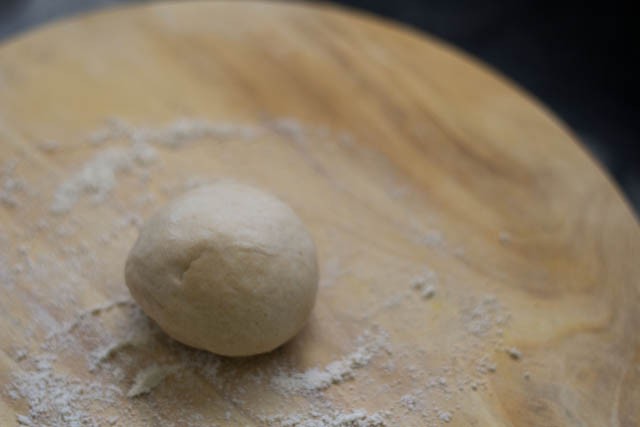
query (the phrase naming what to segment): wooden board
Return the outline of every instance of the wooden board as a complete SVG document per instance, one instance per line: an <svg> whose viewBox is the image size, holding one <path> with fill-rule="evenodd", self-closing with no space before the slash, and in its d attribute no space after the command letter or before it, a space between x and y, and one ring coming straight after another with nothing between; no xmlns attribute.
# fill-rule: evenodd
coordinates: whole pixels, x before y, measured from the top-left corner
<svg viewBox="0 0 640 427"><path fill-rule="evenodd" d="M22 36L0 47L0 386L0 424L163 426L215 425L460 426L637 426L640 421L640 234L637 220L617 189L568 132L547 110L490 70L449 47L394 24L327 6L248 2L181 2L117 9L56 24ZM123 282L123 263L140 222L164 202L188 188L225 177L260 186L287 201L308 224L318 245L322 278L318 301L311 322L296 339L271 354L247 359L226 359L191 350L166 338L132 303ZM148 394L126 397L136 380L151 372L159 373ZM430 299L421 296L429 285L436 289Z"/></svg>

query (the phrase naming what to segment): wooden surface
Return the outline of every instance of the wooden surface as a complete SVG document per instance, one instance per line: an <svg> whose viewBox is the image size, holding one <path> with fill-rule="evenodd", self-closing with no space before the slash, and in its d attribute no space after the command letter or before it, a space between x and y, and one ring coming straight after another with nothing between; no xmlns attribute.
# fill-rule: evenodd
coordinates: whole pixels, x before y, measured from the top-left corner
<svg viewBox="0 0 640 427"><path fill-rule="evenodd" d="M449 47L399 26L330 7L242 2L179 2L113 10L56 24L22 36L0 47L0 195L0 424L59 425L84 417L86 425L266 425L311 419L311 409L337 424L345 413L375 426L374 414L386 417L383 425L522 426L636 426L640 424L640 234L637 220L616 188L552 114L491 71ZM268 189L289 203L309 226L318 246L322 278L318 302L309 325L295 340L270 355L238 360L221 359L181 347L153 328L129 301L123 281L123 263L140 220L187 187L227 176ZM347 360L347 372L326 387L285 392L273 380L317 367L321 373L330 362ZM137 372L155 364L176 369L146 396L126 397ZM411 286L417 275L437 287L430 300ZM105 121L115 117L138 129L137 133L113 120L104 133ZM197 126L179 118L207 120ZM54 215L56 194L63 207ZM134 159L142 146L149 156Z"/></svg>

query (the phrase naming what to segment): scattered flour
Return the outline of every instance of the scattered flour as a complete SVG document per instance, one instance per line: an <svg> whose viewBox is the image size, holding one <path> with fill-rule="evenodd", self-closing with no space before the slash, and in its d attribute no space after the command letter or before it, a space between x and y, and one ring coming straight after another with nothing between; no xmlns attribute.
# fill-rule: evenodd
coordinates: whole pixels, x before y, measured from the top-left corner
<svg viewBox="0 0 640 427"><path fill-rule="evenodd" d="M277 389L287 393L315 392L323 390L329 387L333 384L338 384L353 379L357 370L367 366L374 357L382 350L388 350L386 333L374 336L368 331L356 340L361 343L356 350L342 358L327 365L323 368L313 368L303 372L282 372L278 375L272 378L272 383Z"/></svg>
<svg viewBox="0 0 640 427"><path fill-rule="evenodd" d="M402 405L411 411L415 411L417 407L418 403L418 399L414 395L410 394L406 394L401 397L400 401Z"/></svg>
<svg viewBox="0 0 640 427"><path fill-rule="evenodd" d="M91 144L99 146L111 141L125 140L129 142L129 147L111 147L103 149L81 167L79 171L59 185L55 193L50 209L51 213L60 214L69 212L82 197L88 195L96 205L104 202L117 184L118 175L130 171L135 167L146 168L156 161L157 155L154 145L173 149L177 149L196 141L207 139L222 141L233 139L250 140L269 130L276 132L284 133L295 142L305 140L306 130L300 123L292 119L275 119L260 125L249 125L210 121L198 119L182 118L162 127L133 126L119 119L111 119L104 128L92 133L88 138ZM0 194L0 201L13 204L15 200L9 192L3 190ZM148 173L143 171L142 176Z"/></svg>
<svg viewBox="0 0 640 427"><path fill-rule="evenodd" d="M87 138L89 143L97 146L109 141L113 140L126 138L130 131L130 127L124 120L113 117L106 120L105 126L92 132Z"/></svg>
<svg viewBox="0 0 640 427"><path fill-rule="evenodd" d="M481 374L492 373L496 372L497 368L497 365L491 360L487 357L485 356L480 359L477 364L476 367L477 372Z"/></svg>
<svg viewBox="0 0 640 427"><path fill-rule="evenodd" d="M104 347L101 347L89 353L88 362L88 367L90 372L95 372L100 366L102 364L110 359L114 355L118 352L129 347L138 345L139 343L133 340L123 340L121 341L115 341L111 343Z"/></svg>
<svg viewBox="0 0 640 427"><path fill-rule="evenodd" d="M49 354L33 357L33 370L17 372L11 385L17 396L27 400L29 407L29 416L23 416L23 420L29 420L34 425L42 425L40 420L46 419L49 426L71 426L92 425L93 415L91 411L92 405L98 402L115 404L122 393L119 387L97 381L82 381L54 371L54 364L56 356Z"/></svg>
<svg viewBox="0 0 640 427"><path fill-rule="evenodd" d="M83 195L91 195L95 204L103 202L116 185L118 174L129 170L133 164L132 160L134 157L132 149L118 148L106 148L98 153L82 167L82 169L61 184L56 191L50 209L51 213L58 214L69 212Z"/></svg>
<svg viewBox="0 0 640 427"><path fill-rule="evenodd" d="M505 350L510 357L515 360L518 360L522 358L522 352L518 349L515 347L511 347L506 349Z"/></svg>
<svg viewBox="0 0 640 427"><path fill-rule="evenodd" d="M261 133L261 126L237 124L226 122L213 122L206 120L190 118L182 118L161 127L133 126L120 119L114 118L109 120L106 127L91 134L88 139L93 145L99 145L109 141L125 139L131 141L140 143L155 144L175 149L196 141L205 139L222 140L236 139L247 140L253 139Z"/></svg>
<svg viewBox="0 0 640 427"><path fill-rule="evenodd" d="M263 420L268 426L289 427L382 427L391 426L385 421L389 414L385 412L377 412L370 415L365 410L356 410L351 412L334 412L330 414L322 414L314 413L302 415L296 414L283 417L276 417L268 418Z"/></svg>
<svg viewBox="0 0 640 427"><path fill-rule="evenodd" d="M17 349L15 353L14 360L19 362L27 358L28 354L28 351L25 349Z"/></svg>
<svg viewBox="0 0 640 427"><path fill-rule="evenodd" d="M19 206L19 194L25 192L25 183L15 176L15 170L18 163L17 159L11 159L6 161L5 161L0 171L0 204L11 208L15 208Z"/></svg>
<svg viewBox="0 0 640 427"><path fill-rule="evenodd" d="M32 283L46 283L53 272L63 278L55 288L61 292L47 300L48 308L32 305L33 322L44 330L40 336L34 328L26 333L42 345L16 351L14 358L19 367L4 393L12 400L24 399L27 409L16 418L21 425L74 426L132 425L139 417L137 396L154 392L154 415L147 422L163 425L162 410L175 409L160 390L169 375L177 375L176 387L210 387L230 405L224 409L224 420L235 420L238 411L273 427L382 427L401 424L395 411L422 418L422 425L439 426L450 421L458 407L457 396L466 390L482 391L487 377L497 371L491 355L505 348L499 337L509 317L497 298L491 295L461 300L461 328L470 339L449 350L448 366L404 365L403 356L415 355L412 349L390 352L386 332L367 332L356 340L353 351L323 366L302 371L292 370L286 351L264 355L249 362L233 360L194 350L168 339L126 296L74 314L74 319L60 325L50 308L62 314L81 302L74 299L80 283L90 283L100 261L90 249L95 241L70 243L86 226L70 216L59 219L53 216L34 221L32 233L47 233L60 243L59 255L33 255L29 243L15 249L17 259L2 252L0 238L0 290L7 289L18 279ZM305 150L314 134L327 136L326 129L310 128L293 119L277 119L250 126L184 118L160 127L137 127L115 119L89 137L95 155L57 187L49 211L58 214L68 213L86 196L98 204L108 200L125 174L147 179L163 164L157 160L160 149L176 150L202 140L249 140L267 132L283 136ZM135 229L141 222L140 209L149 207L155 199L153 192L136 197L129 210L124 209L121 217L109 223L96 241L109 244L122 232ZM249 394L263 388L271 395L284 397L286 401L302 395L304 407L289 408L286 402L276 407L276 415L264 413L248 404ZM17 207L24 185L15 178L15 162L8 162L1 175L0 203ZM435 297L438 287L438 274L429 270L413 279L411 285L424 299ZM342 257L326 261L323 286L330 291L340 291L332 285L346 272ZM183 426L200 426L206 423L204 416L187 404L173 413ZM355 409L370 396L388 396L388 405L373 413ZM432 230L418 235L421 244L435 248L445 247L443 232ZM413 292L408 289L383 301L377 309L384 310L400 303ZM379 385L368 373L382 355L380 375L389 375L389 382ZM335 397L347 393L351 398L350 407L336 407ZM82 367L83 357L87 368L69 372L67 360L74 359ZM207 177L191 177L184 186L199 186ZM395 377L407 373L413 382L410 389ZM58 149L57 142L38 147L47 153ZM344 145L353 145L347 134ZM204 394L198 398L214 399Z"/></svg>
<svg viewBox="0 0 640 427"><path fill-rule="evenodd" d="M308 130L299 121L289 118L279 118L268 123L269 127L276 132L285 136L291 139L298 144L307 144L308 140Z"/></svg>
<svg viewBox="0 0 640 427"><path fill-rule="evenodd" d="M128 397L135 397L149 393L162 382L163 382L166 377L174 373L179 369L179 365L161 366L155 364L142 370L137 373L132 386L129 390L127 394Z"/></svg>
<svg viewBox="0 0 640 427"><path fill-rule="evenodd" d="M336 385L354 377L353 372L366 366L382 350L388 351L386 334L380 331L366 332L358 338L356 350L327 366L328 377L321 374L322 379L313 378L299 390L295 379L293 388L286 389L278 388L274 383L283 384L283 378L297 377L295 374L284 374L280 363L273 364L264 382L263 375L239 374L235 369L236 361L189 348L169 339L129 300L116 299L79 313L74 321L62 325L57 332L49 334L40 352L26 353L6 394L13 399L25 399L29 406L29 412L21 415L34 424L55 427L67 426L127 424L130 415L135 417L136 412L129 412L137 397L160 387L167 376L180 372L180 384L185 383L193 374L205 380L236 405L244 407L243 395L248 384L264 385L288 396L294 396L300 392L319 391L332 384ZM278 426L388 426L384 411L368 414L363 411L341 411L323 404L323 398L313 397L310 412L292 413L283 408L275 418L256 412L254 417L268 419L267 425ZM90 368L88 378L81 372L66 372L56 369L56 362L74 354L79 339L99 338L103 333L112 334L104 327L104 320L121 318L127 311L130 325L122 325L124 338L110 337L106 344L91 351L95 369ZM185 408L179 415L183 426L202 426L202 419ZM157 358L158 349L169 363L161 363ZM134 378L127 392L124 385ZM112 413L114 409L120 414L116 419Z"/></svg>
<svg viewBox="0 0 640 427"><path fill-rule="evenodd" d="M415 277L411 280L411 287L419 292L422 297L426 299L430 299L434 297L436 293L437 289L438 281L438 277L437 273L431 270L427 270L422 274Z"/></svg>
<svg viewBox="0 0 640 427"><path fill-rule="evenodd" d="M438 414L438 418L442 421L446 423L449 423L452 419L453 418L451 413L448 411L439 411Z"/></svg>
<svg viewBox="0 0 640 427"><path fill-rule="evenodd" d="M508 317L498 299L493 295L488 295L483 297L480 301L474 303L469 307L462 310L462 317L466 330L472 334L478 337L486 336L495 326L502 326L507 322Z"/></svg>
<svg viewBox="0 0 640 427"><path fill-rule="evenodd" d="M49 340L58 336L62 336L70 334L76 328L87 318L93 316L97 316L114 308L124 306L132 306L136 304L128 297L121 297L102 304L83 310L79 313L73 321L69 322L62 327L62 329L52 331L46 338Z"/></svg>
<svg viewBox="0 0 640 427"><path fill-rule="evenodd" d="M34 425L30 418L26 416L19 414L17 416L17 420L18 424L25 426L29 426L30 427Z"/></svg>

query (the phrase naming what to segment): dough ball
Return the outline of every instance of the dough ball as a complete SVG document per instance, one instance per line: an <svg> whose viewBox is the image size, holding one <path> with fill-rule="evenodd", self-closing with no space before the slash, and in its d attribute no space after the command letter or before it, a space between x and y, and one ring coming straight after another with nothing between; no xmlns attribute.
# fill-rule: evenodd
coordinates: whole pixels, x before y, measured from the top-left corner
<svg viewBox="0 0 640 427"><path fill-rule="evenodd" d="M231 182L220 183L191 191L171 202L145 223L135 244L129 253L125 268L126 283L132 295L147 315L154 319L166 333L185 344L226 356L246 356L270 351L292 338L304 325L312 309L317 291L318 277L316 251L312 238L299 218L288 206L273 196L251 187Z"/></svg>

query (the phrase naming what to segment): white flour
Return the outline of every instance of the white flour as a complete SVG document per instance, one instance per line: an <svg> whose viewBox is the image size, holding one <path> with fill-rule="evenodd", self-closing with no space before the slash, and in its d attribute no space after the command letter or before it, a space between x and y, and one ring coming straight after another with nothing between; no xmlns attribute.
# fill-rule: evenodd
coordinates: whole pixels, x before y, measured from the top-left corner
<svg viewBox="0 0 640 427"><path fill-rule="evenodd" d="M18 161L15 159L11 159L4 162L4 163L0 169L0 204L13 209L19 205L19 197L25 190L25 185L23 181L16 177L15 172Z"/></svg>
<svg viewBox="0 0 640 427"><path fill-rule="evenodd" d="M430 299L434 297L436 293L437 289L438 282L438 276L436 272L431 270L426 270L424 273L415 277L411 281L411 287L417 291L425 299Z"/></svg>
<svg viewBox="0 0 640 427"><path fill-rule="evenodd" d="M91 144L99 146L111 141L122 140L128 141L129 147L113 147L102 149L77 172L59 186L55 193L50 209L51 213L60 214L69 212L82 196L89 195L93 204L99 204L105 201L117 184L119 175L128 172L135 167L144 169L155 162L157 154L153 145L176 149L197 141L206 139L221 141L232 139L251 140L271 129L287 132L298 142L296 127L290 123L297 123L289 119L278 119L261 126L212 122L205 120L183 118L160 128L133 126L119 119L111 119L106 127L91 134L88 139ZM0 194L0 201L10 204L16 203L13 193L3 190ZM143 177L149 171L142 170Z"/></svg>
<svg viewBox="0 0 640 427"><path fill-rule="evenodd" d="M361 343L356 350L346 356L327 365L323 368L313 368L303 372L291 373L283 372L272 378L272 384L279 390L289 393L295 394L299 393L320 391L329 387L333 384L339 384L354 378L357 370L366 367L370 362L381 350L388 349L386 342L386 335L384 334L373 336L371 332L366 332L355 341Z"/></svg>
<svg viewBox="0 0 640 427"><path fill-rule="evenodd" d="M83 166L83 168L60 185L56 191L50 209L53 214L60 214L69 212L83 195L90 195L93 202L97 204L103 202L116 185L118 175L131 169L135 158L133 149L109 148L99 152Z"/></svg>
<svg viewBox="0 0 640 427"><path fill-rule="evenodd" d="M414 411L417 409L418 403L418 399L415 395L411 394L406 394L401 397L400 401L404 407L405 407L410 411Z"/></svg>
<svg viewBox="0 0 640 427"><path fill-rule="evenodd" d="M149 393L163 381L168 376L179 370L179 365L160 366L155 364L138 372L135 377L133 384L126 395L129 397L135 397Z"/></svg>
<svg viewBox="0 0 640 427"><path fill-rule="evenodd" d="M516 348L515 347L511 347L511 348L504 349L510 357L515 360L518 360L522 358L522 352Z"/></svg>
<svg viewBox="0 0 640 427"><path fill-rule="evenodd" d="M92 404L99 402L116 405L118 396L122 394L118 387L98 381L84 381L54 372L55 355L47 354L34 357L31 361L33 365L33 370L17 372L11 386L16 396L27 399L29 406L29 415L21 415L23 422L28 419L35 425L41 425L39 420L46 419L48 425L57 426L93 425Z"/></svg>
<svg viewBox="0 0 640 427"><path fill-rule="evenodd" d="M129 147L111 147L102 149L77 172L61 184L56 191L50 209L53 214L68 213L83 195L89 195L94 204L103 203L117 184L118 176L129 171L134 167L146 168L155 162L157 154L153 144L174 148L178 148L188 143L206 138L212 138L217 140L238 137L245 139L255 136L256 129L251 127L221 123L212 123L202 120L181 119L160 129L131 126L120 120L111 120L106 128L96 131L89 137L89 141L95 145L101 145L109 141L123 139L129 142Z"/></svg>
<svg viewBox="0 0 640 427"><path fill-rule="evenodd" d="M504 325L508 319L508 314L506 314L502 306L496 297L492 295L483 296L480 301L474 303L469 307L465 308L462 312L462 316L466 330L474 335L479 337L486 336L494 327Z"/></svg>
<svg viewBox="0 0 640 427"><path fill-rule="evenodd" d="M284 417L275 417L262 420L269 426L290 427L385 427L389 425L386 421L388 414L384 412L377 412L370 415L365 410L356 410L352 412L336 412L329 414L307 414L303 415L297 414Z"/></svg>
<svg viewBox="0 0 640 427"><path fill-rule="evenodd" d="M446 292L440 292L440 276L427 268L411 280L412 290L406 288L407 277L394 283L393 271L384 279L400 290L381 299L363 312L346 315L338 321L362 333L344 354L335 349L320 366L304 370L286 349L246 360L228 359L185 347L167 337L137 307L129 297L120 296L125 288L120 276L104 279L103 252L120 251L135 237L135 230L160 198L210 181L208 176L190 176L179 182L160 181L156 192L147 191L128 201L119 200L118 189L135 181L142 187L162 175L160 156L203 142L250 141L268 134L293 144L320 176L327 171L310 153L316 140L339 140L338 149L356 150L358 146L350 135L335 134L323 127L309 127L287 117L254 124L219 123L196 119L180 119L163 126L134 126L116 118L87 138L93 155L59 183L53 194L44 194L50 214L35 219L28 230L0 230L0 291L7 293L25 285L33 298L23 307L31 322L20 325L26 343L9 344L17 371L3 392L19 407L28 408L17 415L16 422L26 426L127 426L141 421L140 409L150 404L153 410L144 421L151 425L170 425L168 419L177 420L175 426L237 425L240 419L258 420L254 424L278 427L380 427L401 425L406 414L415 418L415 425L440 426L458 417L460 396L487 391L491 376L501 374L494 359L496 351L506 351L514 360L523 357L519 350L504 345L501 336L510 316L497 297L490 295L450 296L448 276ZM460 317L449 326L465 338L451 348L431 347L430 336L424 336L425 349L391 347L395 332L371 328L370 316L382 316L409 303L414 292L425 299L438 298L427 304L418 304L426 311L442 301L460 306ZM357 277L356 254L334 252L322 264L321 292L342 292L346 277ZM5 162L0 177L0 203L14 213L30 197L27 185L16 174L17 161ZM95 226L73 216L74 207L87 199L96 213L103 205L115 208L119 215ZM441 231L422 226L407 238L427 251L451 247ZM104 291L105 303L77 312L76 308L88 305L82 296L97 283L110 283ZM386 179L390 199L410 196L409 186L397 177ZM50 141L39 146L44 155L56 156L64 145ZM218 419L208 419L200 408L218 404L223 415ZM39 252L29 239L38 235L55 250ZM431 351L445 356L436 364L430 356ZM363 280L374 296L373 277ZM17 238L23 244L13 249L6 243ZM254 405L264 399L272 399L273 405ZM409 323L406 327L415 330L420 324ZM323 322L338 322L330 317ZM464 256L461 247L454 250Z"/></svg>
<svg viewBox="0 0 640 427"><path fill-rule="evenodd" d="M447 411L439 411L438 416L440 420L447 423L451 421L452 419L453 418L451 413Z"/></svg>
<svg viewBox="0 0 640 427"><path fill-rule="evenodd" d="M133 126L119 119L112 119L108 122L106 127L91 134L88 139L93 144L98 145L114 140L125 139L133 142L155 144L176 149L199 140L208 139L216 141L232 139L248 140L254 138L264 131L260 126L237 124L225 122L212 122L207 120L187 118L181 118L163 127L155 127Z"/></svg>

